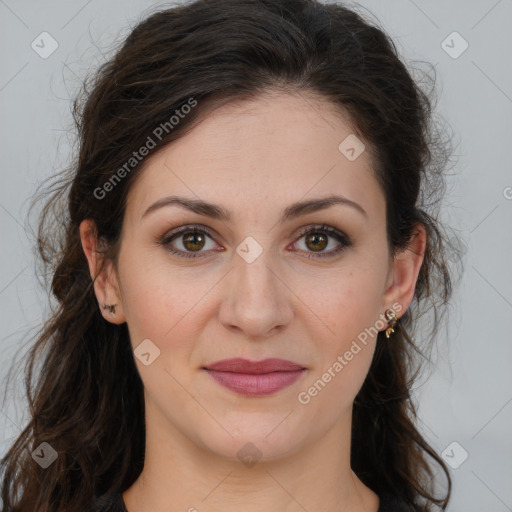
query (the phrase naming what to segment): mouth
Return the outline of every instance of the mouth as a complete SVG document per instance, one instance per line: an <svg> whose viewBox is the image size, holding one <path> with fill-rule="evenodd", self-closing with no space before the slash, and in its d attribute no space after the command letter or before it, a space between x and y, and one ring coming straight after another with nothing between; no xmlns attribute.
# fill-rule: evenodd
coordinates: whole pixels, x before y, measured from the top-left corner
<svg viewBox="0 0 512 512"><path fill-rule="evenodd" d="M266 359L262 361L252 361L238 358L219 361L203 368L215 381L224 387L244 396L268 396L293 384L306 372L306 368L299 364L290 361L279 359Z"/></svg>

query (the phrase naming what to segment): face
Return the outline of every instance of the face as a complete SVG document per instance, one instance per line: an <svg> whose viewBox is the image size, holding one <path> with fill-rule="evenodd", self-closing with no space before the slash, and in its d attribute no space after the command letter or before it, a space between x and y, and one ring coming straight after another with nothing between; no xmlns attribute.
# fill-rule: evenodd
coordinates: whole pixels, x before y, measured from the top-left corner
<svg viewBox="0 0 512 512"><path fill-rule="evenodd" d="M375 348L376 332L389 326L382 313L394 304L397 312L410 300L416 271L409 272L411 286L396 287L386 236L385 198L374 175L368 149L355 158L338 147L354 131L331 104L313 95L274 93L253 100L225 105L209 114L187 134L147 160L144 169L128 195L115 282L118 321L127 321L136 364L145 388L146 421L159 436L176 439L210 454L237 461L239 450L251 442L263 459L273 459L305 449L350 416L352 403L367 374ZM303 371L274 373L273 377L246 376L227 382L239 388L226 387L216 379L227 376L205 370L216 361L240 357L254 362L277 357L297 364ZM196 206L195 211L165 200L171 196L214 204L226 217L212 216L208 208ZM325 207L291 208L296 205L332 196L348 200Z"/></svg>

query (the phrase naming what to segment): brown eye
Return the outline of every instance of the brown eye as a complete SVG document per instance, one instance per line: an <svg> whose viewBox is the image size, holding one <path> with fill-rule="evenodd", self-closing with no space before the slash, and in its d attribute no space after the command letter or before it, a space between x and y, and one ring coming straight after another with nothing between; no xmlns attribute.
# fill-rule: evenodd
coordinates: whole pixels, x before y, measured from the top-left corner
<svg viewBox="0 0 512 512"><path fill-rule="evenodd" d="M304 245L305 249L300 248L301 251L305 253L306 257L311 258L326 258L336 256L353 244L349 237L344 233L333 227L326 225L322 225L315 228L303 230L298 240L304 239ZM332 239L335 247L330 250L325 250L330 244ZM300 243L297 241L294 245Z"/></svg>
<svg viewBox="0 0 512 512"><path fill-rule="evenodd" d="M216 245L212 240L212 236L206 229L193 227L187 227L182 229L175 231L164 237L160 243L171 253L180 257L190 258L203 257L208 249L215 249ZM207 247L207 241L208 237L212 242L212 247Z"/></svg>
<svg viewBox="0 0 512 512"><path fill-rule="evenodd" d="M314 251L322 251L328 244L328 237L323 234L313 233L307 235L305 240L308 247Z"/></svg>
<svg viewBox="0 0 512 512"><path fill-rule="evenodd" d="M205 244L205 238L203 234L198 232L189 232L183 236L183 244L186 249L191 251L195 251L199 250L203 248Z"/></svg>
<svg viewBox="0 0 512 512"><path fill-rule="evenodd" d="M310 228L302 232L299 240L304 239L304 247L299 250L304 253L307 258L324 258L333 257L339 254L346 249L353 245L351 239L342 232L335 228L326 225L322 225L315 228ZM208 237L213 243L213 236L207 228L189 226L174 231L165 236L160 242L169 252L179 257L188 258L195 258L208 256L208 252L212 250L218 251L214 242L212 247L207 247L207 241ZM325 250L332 242L337 242L331 250Z"/></svg>

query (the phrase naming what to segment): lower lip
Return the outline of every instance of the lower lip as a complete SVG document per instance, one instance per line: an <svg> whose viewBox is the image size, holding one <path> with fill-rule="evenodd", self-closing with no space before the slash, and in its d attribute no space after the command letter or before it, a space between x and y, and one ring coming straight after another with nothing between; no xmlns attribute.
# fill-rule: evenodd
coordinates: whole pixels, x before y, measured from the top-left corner
<svg viewBox="0 0 512 512"><path fill-rule="evenodd" d="M301 377L305 369L293 371L283 371L264 374L248 374L218 371L206 369L207 372L221 385L244 396L263 396L272 394L291 385Z"/></svg>

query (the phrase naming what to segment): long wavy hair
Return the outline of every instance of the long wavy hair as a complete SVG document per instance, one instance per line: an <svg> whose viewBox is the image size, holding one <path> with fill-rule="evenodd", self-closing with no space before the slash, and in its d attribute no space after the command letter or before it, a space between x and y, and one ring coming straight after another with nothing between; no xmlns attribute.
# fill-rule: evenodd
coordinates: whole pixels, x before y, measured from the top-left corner
<svg viewBox="0 0 512 512"><path fill-rule="evenodd" d="M316 93L349 115L355 133L367 142L375 158L375 175L385 194L388 244L394 255L409 245L418 222L427 230L427 246L411 306L400 319L391 341L380 331L371 368L354 402L351 465L358 477L378 495L390 492L424 512L447 506L452 486L448 467L419 431L417 410L412 397L413 386L430 353L456 281L448 260L457 261L457 248L439 219L440 205L446 186L444 176L453 150L435 115L435 72L414 78L417 69L403 62L393 42L377 22L353 6L323 4L314 0L200 0L147 13L115 50L112 57L86 78L71 105L78 141L71 165L55 176L31 206L44 199L34 234L36 253L46 279L52 309L25 357L25 386L31 419L1 461L3 512L62 512L88 510L99 497L130 488L144 466L145 434L143 385L136 367L126 324L116 325L105 321L99 309L78 229L83 219L93 219L104 257L116 263L127 194L147 160L133 161L133 154L152 141L151 155L186 133L213 108L236 99L252 98L268 90ZM57 459L44 470L31 455L45 441L58 453ZM411 339L419 319L428 312L434 320L418 342ZM436 489L439 470L447 483L440 498ZM176 114L180 122L168 122Z"/></svg>

